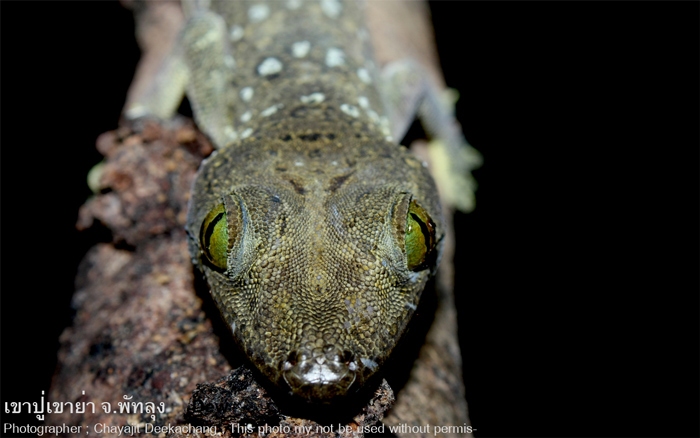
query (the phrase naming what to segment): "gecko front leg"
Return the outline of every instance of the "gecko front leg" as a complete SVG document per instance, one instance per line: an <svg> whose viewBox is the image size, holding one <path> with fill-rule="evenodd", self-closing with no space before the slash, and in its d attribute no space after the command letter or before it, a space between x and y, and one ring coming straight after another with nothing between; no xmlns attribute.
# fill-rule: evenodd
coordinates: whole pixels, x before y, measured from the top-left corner
<svg viewBox="0 0 700 438"><path fill-rule="evenodd" d="M208 9L206 2L183 2L183 8L177 11L182 17L176 17L181 23L172 25L179 30L170 33L174 42L157 47L161 52L154 55L158 60L157 72L142 86L134 88L125 108L125 116L129 121L147 117L154 117L164 121L172 118L186 91L193 109L194 117L200 129L209 136L216 148L224 147L237 139L238 135L233 129L227 109L227 103L232 99L227 93L235 66L235 61L228 48L228 37L225 23L222 17ZM152 11L151 16L157 16L157 11ZM148 5L151 9L156 10L154 6ZM179 15L170 11L172 15Z"/></svg>
<svg viewBox="0 0 700 438"><path fill-rule="evenodd" d="M464 138L459 125L454 116L454 105L457 99L456 92L450 89L440 90L426 70L411 60L407 59L390 63L382 69L382 94L387 105L392 123L392 133L395 138L402 139L414 119L418 118L431 140L428 146L433 176L447 204L463 212L473 211L475 205L476 182L470 172L482 165L482 158L478 151L469 145Z"/></svg>

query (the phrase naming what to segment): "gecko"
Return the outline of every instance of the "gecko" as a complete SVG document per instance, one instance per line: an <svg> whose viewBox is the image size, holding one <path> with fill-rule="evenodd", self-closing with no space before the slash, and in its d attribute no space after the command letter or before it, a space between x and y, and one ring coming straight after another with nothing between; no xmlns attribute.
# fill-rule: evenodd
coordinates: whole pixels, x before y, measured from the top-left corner
<svg viewBox="0 0 700 438"><path fill-rule="evenodd" d="M442 254L446 227L438 189L424 162L399 143L416 116L434 140L431 154L446 202L463 210L472 209L475 185L468 172L480 164L479 154L466 143L452 114L453 101L446 98L433 74L409 58L382 65L376 60L366 23L372 8L360 2L286 0L269 2L182 2L186 20L176 44L151 88L127 107L126 118L171 117L185 91L199 127L211 140L216 150L203 163L193 184L186 227L193 264L203 273L212 296L235 341L254 366L272 382L298 398L325 403L356 393L376 376L400 340L420 300L425 285L436 272Z"/></svg>

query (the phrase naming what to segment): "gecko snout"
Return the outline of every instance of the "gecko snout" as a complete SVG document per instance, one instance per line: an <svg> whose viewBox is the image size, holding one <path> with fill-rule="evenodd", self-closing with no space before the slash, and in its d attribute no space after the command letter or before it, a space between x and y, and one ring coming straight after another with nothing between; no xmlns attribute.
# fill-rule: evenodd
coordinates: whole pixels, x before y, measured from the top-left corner
<svg viewBox="0 0 700 438"><path fill-rule="evenodd" d="M284 379L294 394L310 400L328 400L338 396L345 395L356 379L356 365L350 352L342 352L337 346L327 345L321 348L314 348L310 350L302 349L291 353L283 365L283 373Z"/></svg>

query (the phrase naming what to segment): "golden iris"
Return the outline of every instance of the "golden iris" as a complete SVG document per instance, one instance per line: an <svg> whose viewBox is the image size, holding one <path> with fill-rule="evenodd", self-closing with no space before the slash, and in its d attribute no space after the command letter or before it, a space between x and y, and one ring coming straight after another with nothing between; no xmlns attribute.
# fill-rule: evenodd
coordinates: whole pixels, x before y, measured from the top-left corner
<svg viewBox="0 0 700 438"><path fill-rule="evenodd" d="M434 255L435 243L435 225L426 211L419 205L415 201L411 201L408 212L407 217L405 240L405 244L407 259L407 265L410 270L417 271L426 268Z"/></svg>
<svg viewBox="0 0 700 438"><path fill-rule="evenodd" d="M227 260L229 245L229 238L227 222L227 217L224 205L223 203L217 205L208 213L203 222L200 232L200 240L204 254L211 264L222 270L227 269Z"/></svg>

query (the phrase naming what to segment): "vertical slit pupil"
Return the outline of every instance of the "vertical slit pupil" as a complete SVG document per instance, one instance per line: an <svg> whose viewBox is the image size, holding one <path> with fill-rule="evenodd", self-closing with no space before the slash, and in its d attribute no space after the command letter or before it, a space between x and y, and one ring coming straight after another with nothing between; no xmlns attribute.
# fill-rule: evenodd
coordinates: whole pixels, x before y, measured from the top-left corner
<svg viewBox="0 0 700 438"><path fill-rule="evenodd" d="M414 271L418 271L429 267L435 260L435 225L425 209L418 204L415 200L411 200L407 217L407 222L406 245L408 268ZM419 244L418 240L423 240Z"/></svg>
<svg viewBox="0 0 700 438"><path fill-rule="evenodd" d="M422 233L424 237L425 255L429 252L432 245L432 237L429 230L427 225L414 213L410 213L412 218L415 222L419 224Z"/></svg>
<svg viewBox="0 0 700 438"><path fill-rule="evenodd" d="M211 236L213 233L215 228L218 223L224 216L224 212L216 214L218 215L212 220L211 220L206 228L203 240L205 249L209 258L211 259L213 258L210 252L210 244Z"/></svg>

